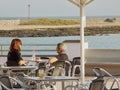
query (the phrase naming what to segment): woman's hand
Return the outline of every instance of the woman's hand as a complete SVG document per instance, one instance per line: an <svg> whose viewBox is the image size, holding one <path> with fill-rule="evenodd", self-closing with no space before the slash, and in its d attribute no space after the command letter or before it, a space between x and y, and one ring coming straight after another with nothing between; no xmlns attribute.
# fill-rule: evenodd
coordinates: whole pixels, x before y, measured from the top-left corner
<svg viewBox="0 0 120 90"><path fill-rule="evenodd" d="M20 60L19 63L20 66L25 65L27 65L28 61L22 60Z"/></svg>

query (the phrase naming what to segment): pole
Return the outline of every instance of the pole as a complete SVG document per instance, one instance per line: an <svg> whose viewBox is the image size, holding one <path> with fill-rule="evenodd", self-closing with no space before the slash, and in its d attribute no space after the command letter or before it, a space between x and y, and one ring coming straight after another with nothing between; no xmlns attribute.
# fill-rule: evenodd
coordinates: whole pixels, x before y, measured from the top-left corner
<svg viewBox="0 0 120 90"><path fill-rule="evenodd" d="M28 0L28 19L30 19L30 0Z"/></svg>
<svg viewBox="0 0 120 90"><path fill-rule="evenodd" d="M85 67L84 63L85 65L84 61L85 57L84 56L84 6L82 4L80 7L80 50L81 58L80 63L81 61L81 84L84 84L85 80ZM82 0L80 0L80 3L82 3Z"/></svg>
<svg viewBox="0 0 120 90"><path fill-rule="evenodd" d="M80 8L80 52L81 56L80 54L81 58L81 61L80 59L81 65L81 84L83 84L84 86L85 80L85 53L84 49L85 51L84 44L84 28L86 25L85 26L86 22L86 17L84 15L84 7L93 1L94 0L67 0L74 4Z"/></svg>

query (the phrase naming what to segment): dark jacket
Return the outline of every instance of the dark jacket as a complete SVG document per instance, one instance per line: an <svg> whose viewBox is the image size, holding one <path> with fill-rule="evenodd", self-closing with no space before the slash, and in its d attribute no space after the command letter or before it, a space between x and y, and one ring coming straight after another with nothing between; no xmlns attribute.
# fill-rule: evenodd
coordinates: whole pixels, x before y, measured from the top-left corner
<svg viewBox="0 0 120 90"><path fill-rule="evenodd" d="M59 60L68 60L68 58L67 54L59 54L55 57Z"/></svg>
<svg viewBox="0 0 120 90"><path fill-rule="evenodd" d="M19 61L22 60L23 60L20 52L19 51L16 51L12 52L8 52L7 60L6 64L7 62L7 66L19 66Z"/></svg>

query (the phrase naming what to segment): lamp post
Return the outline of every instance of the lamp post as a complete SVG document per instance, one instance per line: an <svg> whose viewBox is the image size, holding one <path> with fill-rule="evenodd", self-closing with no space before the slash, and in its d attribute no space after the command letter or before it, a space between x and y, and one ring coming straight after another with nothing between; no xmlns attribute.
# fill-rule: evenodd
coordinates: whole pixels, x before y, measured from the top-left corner
<svg viewBox="0 0 120 90"><path fill-rule="evenodd" d="M28 0L28 19L30 19L30 0Z"/></svg>

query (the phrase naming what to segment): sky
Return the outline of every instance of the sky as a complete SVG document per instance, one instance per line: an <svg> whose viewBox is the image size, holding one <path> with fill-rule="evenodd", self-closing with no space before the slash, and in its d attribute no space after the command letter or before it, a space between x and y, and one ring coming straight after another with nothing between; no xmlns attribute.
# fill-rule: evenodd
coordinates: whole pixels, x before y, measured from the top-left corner
<svg viewBox="0 0 120 90"><path fill-rule="evenodd" d="M61 17L74 16L78 16L80 15L80 11L79 7L78 7L66 0L0 0L0 17L28 17L28 2L30 2L30 17ZM119 11L120 6L119 3L120 5L120 0L94 0L93 2L86 6L84 10L85 10L85 15L88 16L120 16L120 9Z"/></svg>

